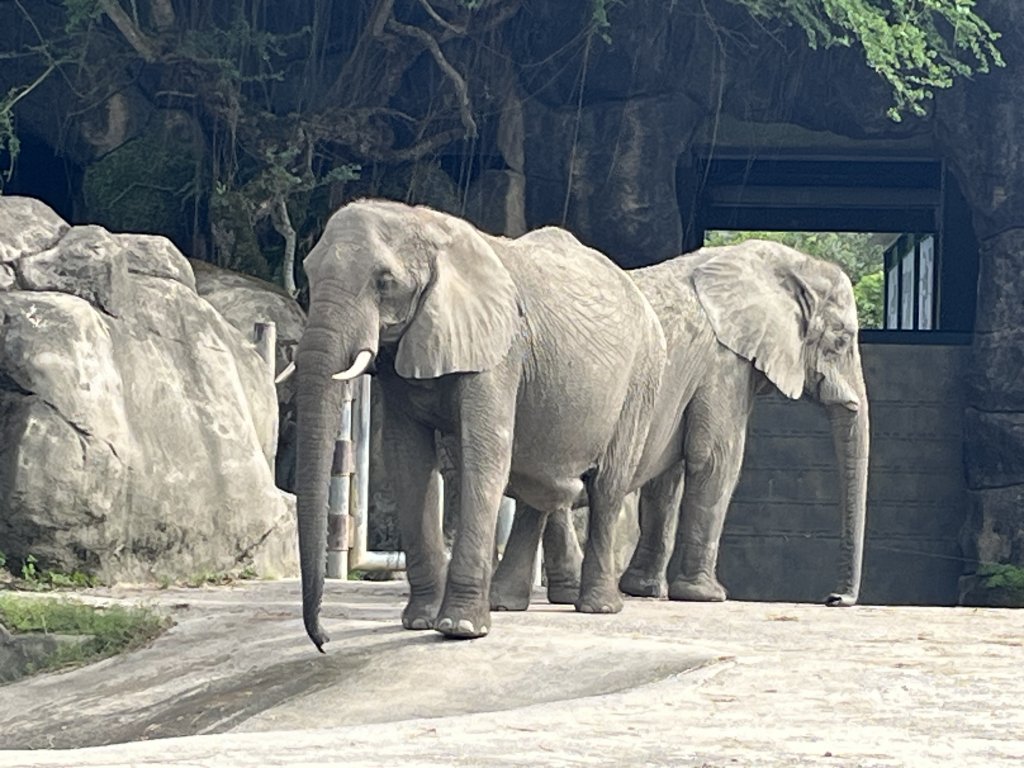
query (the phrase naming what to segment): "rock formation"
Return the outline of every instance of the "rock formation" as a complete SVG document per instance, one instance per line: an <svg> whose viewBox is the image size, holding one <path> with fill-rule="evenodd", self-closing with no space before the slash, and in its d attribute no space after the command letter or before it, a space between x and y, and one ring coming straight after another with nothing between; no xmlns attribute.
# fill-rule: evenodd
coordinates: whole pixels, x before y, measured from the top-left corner
<svg viewBox="0 0 1024 768"><path fill-rule="evenodd" d="M289 574L295 565L293 516L286 496L275 488L272 467L277 441L277 399L271 374L249 339L199 296L190 263L164 237L110 233L99 226L69 226L45 205L31 198L0 197L0 502L0 547L12 562L34 555L40 569L87 572L106 580L188 576L252 565L262 574Z"/></svg>

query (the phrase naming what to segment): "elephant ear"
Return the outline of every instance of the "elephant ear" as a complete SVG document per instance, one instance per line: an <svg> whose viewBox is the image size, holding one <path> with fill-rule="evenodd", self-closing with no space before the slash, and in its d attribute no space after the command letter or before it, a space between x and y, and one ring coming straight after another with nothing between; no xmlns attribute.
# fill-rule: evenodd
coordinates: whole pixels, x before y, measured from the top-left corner
<svg viewBox="0 0 1024 768"><path fill-rule="evenodd" d="M427 236L428 247L436 249L433 275L421 299L415 315L399 341L395 365L396 372L404 378L429 379L453 373L481 372L494 367L507 355L517 330L520 314L516 288L506 268L489 243L472 227L460 221L444 221L430 226Z"/></svg>
<svg viewBox="0 0 1024 768"><path fill-rule="evenodd" d="M704 254L713 254L693 271L693 279L697 295L719 342L754 365L787 397L797 400L803 393L805 376L803 358L804 341L815 303L813 292L795 269L804 254L773 243L749 241L739 245L704 250Z"/></svg>

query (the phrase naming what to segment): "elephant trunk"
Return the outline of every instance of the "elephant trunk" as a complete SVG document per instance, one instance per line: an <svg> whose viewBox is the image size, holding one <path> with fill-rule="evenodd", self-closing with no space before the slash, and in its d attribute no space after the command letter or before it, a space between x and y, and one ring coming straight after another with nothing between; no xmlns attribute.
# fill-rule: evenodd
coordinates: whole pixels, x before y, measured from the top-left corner
<svg viewBox="0 0 1024 768"><path fill-rule="evenodd" d="M867 489L869 453L869 426L868 403L863 383L861 380L858 387L858 401L855 411L845 405L827 405L840 475L840 555L839 582L835 592L827 597L826 604L832 606L854 605L858 601L861 579L866 517Z"/></svg>
<svg viewBox="0 0 1024 768"><path fill-rule="evenodd" d="M376 355L379 318L374 307L368 308L345 298L344 287L329 279L324 279L313 291L307 323L296 357L296 405L297 409L296 492L304 625L308 635L319 651L329 639L319 621L326 573L328 494L335 441L340 423L342 398L350 379L364 371Z"/></svg>
<svg viewBox="0 0 1024 768"><path fill-rule="evenodd" d="M297 356L298 382L296 394L298 440L297 445L296 492L304 625L309 636L321 653L323 644L329 640L320 623L319 615L322 601L326 566L328 491L336 430L340 419L340 395L344 385L330 380L336 369L337 354L332 353L336 343L328 332L307 327Z"/></svg>

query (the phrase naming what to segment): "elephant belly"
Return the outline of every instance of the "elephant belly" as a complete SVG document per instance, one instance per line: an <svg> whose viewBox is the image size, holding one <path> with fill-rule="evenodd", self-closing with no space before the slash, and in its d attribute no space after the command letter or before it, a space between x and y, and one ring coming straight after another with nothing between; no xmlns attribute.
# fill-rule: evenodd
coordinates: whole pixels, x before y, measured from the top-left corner
<svg viewBox="0 0 1024 768"><path fill-rule="evenodd" d="M557 478L550 476L530 476L514 472L510 477L507 494L539 511L554 511L573 507L576 501L583 495L584 484L581 478Z"/></svg>
<svg viewBox="0 0 1024 768"><path fill-rule="evenodd" d="M583 477L598 464L615 432L620 408L594 409L587 400L565 397L550 407L543 397L532 403L528 397L520 401L515 431L509 489L510 494L539 510L548 511L572 506L584 489Z"/></svg>

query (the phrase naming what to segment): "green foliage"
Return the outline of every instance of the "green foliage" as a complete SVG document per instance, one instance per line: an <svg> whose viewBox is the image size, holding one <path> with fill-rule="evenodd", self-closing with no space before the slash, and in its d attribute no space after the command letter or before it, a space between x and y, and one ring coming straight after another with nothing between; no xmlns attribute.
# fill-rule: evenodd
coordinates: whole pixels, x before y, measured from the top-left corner
<svg viewBox="0 0 1024 768"><path fill-rule="evenodd" d="M103 12L98 0L62 0L66 16L65 29L68 34L84 31L101 17Z"/></svg>
<svg viewBox="0 0 1024 768"><path fill-rule="evenodd" d="M869 66L889 83L894 101L888 115L898 122L908 111L918 115L925 114L924 103L933 97L935 89L948 88L956 77L988 72L991 66L1003 66L1004 62L996 44L1000 36L975 11L975 0L730 0L747 7L754 16L781 20L803 28L811 48L860 45Z"/></svg>
<svg viewBox="0 0 1024 768"><path fill-rule="evenodd" d="M260 577L253 565L249 564L240 569L229 571L204 571L198 572L184 581L184 586L195 588L211 585L213 586L228 585L240 580L254 580Z"/></svg>
<svg viewBox="0 0 1024 768"><path fill-rule="evenodd" d="M870 233L832 232L796 232L732 231L720 230L709 232L706 237L706 245L718 246L738 243L748 239L762 239L780 242L815 257L838 264L846 273L854 284L860 327L865 328L879 328L882 324L884 275L884 247L882 241Z"/></svg>
<svg viewBox="0 0 1024 768"><path fill-rule="evenodd" d="M977 575L984 578L984 585L991 589L1002 589L1019 594L1024 601L1024 568L1009 564L992 564L981 565L977 571Z"/></svg>
<svg viewBox="0 0 1024 768"><path fill-rule="evenodd" d="M858 313L859 324L861 328L881 328L883 324L884 302L884 271L880 270L862 276L853 287Z"/></svg>
<svg viewBox="0 0 1024 768"><path fill-rule="evenodd" d="M591 28L597 34L607 43L611 43L611 23L609 19L609 12L615 6L620 4L625 0L591 0Z"/></svg>
<svg viewBox="0 0 1024 768"><path fill-rule="evenodd" d="M78 571L67 573L50 569L39 569L37 558L30 553L25 559L20 570L20 580L17 586L21 588L39 591L61 588L81 588L97 586L99 582L94 576ZM0 563L1 568L4 563Z"/></svg>
<svg viewBox="0 0 1024 768"><path fill-rule="evenodd" d="M22 596L8 593L0 595L0 623L13 632L54 633L86 636L83 643L59 646L57 653L47 660L42 668L58 668L97 660L147 644L171 624L168 619L142 607L129 608L118 606L94 607L75 601Z"/></svg>
<svg viewBox="0 0 1024 768"><path fill-rule="evenodd" d="M16 90L12 89L4 100L0 102L0 194L6 182L9 182L14 170L18 155L20 151L20 142L15 131L11 105L16 94Z"/></svg>

